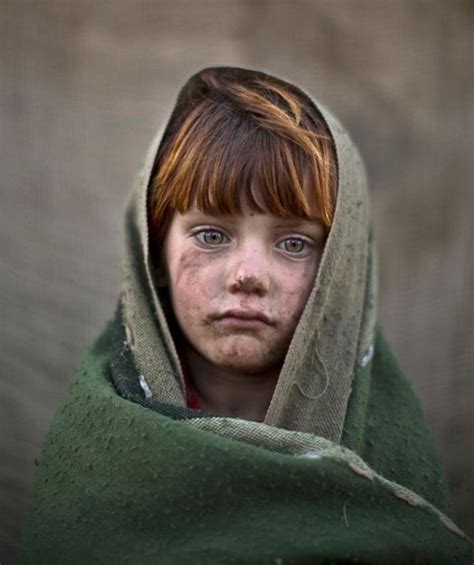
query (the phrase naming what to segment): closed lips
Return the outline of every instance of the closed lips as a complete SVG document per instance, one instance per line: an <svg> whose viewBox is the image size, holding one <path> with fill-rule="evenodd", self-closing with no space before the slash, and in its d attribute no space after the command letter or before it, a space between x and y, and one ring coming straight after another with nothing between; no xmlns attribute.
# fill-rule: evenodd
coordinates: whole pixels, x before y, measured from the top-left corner
<svg viewBox="0 0 474 565"><path fill-rule="evenodd" d="M249 310L237 310L233 309L225 312L216 316L216 319L221 320L227 318L234 318L244 320L258 320L263 322L269 325L273 324L267 316L261 312L257 311Z"/></svg>

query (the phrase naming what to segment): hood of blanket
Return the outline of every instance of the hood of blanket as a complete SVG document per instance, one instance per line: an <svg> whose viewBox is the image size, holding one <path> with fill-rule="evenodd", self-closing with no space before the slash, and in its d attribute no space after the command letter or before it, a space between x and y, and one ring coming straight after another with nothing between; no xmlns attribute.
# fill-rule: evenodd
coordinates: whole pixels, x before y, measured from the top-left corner
<svg viewBox="0 0 474 565"><path fill-rule="evenodd" d="M338 173L337 201L334 218L314 285L288 350L264 423L272 426L298 431L310 432L336 442L340 441L354 374L357 364L367 364L371 358L376 312L376 283L374 257L370 226L366 173L360 156L348 133L326 108L302 90L298 89L316 108L322 116L335 143ZM166 128L168 119L160 129L152 143L131 195L125 218L124 280L121 298L122 312L127 340L132 350L135 365L146 387L147 396L164 403L185 407L185 387L180 363L163 307L163 299L154 280L149 243L147 219L147 193L156 155ZM221 72L244 78L250 74L269 75L265 72L235 67L215 67ZM173 112L191 94L195 84L197 73L188 79L179 93ZM273 76L285 84L289 81Z"/></svg>

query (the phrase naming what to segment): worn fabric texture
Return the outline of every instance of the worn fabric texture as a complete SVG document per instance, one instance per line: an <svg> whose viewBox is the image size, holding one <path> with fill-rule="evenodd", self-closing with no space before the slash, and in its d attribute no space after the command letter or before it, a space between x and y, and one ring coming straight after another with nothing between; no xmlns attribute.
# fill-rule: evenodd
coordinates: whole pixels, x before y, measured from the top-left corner
<svg viewBox="0 0 474 565"><path fill-rule="evenodd" d="M402 374L376 322L376 274L364 166L346 131L325 108L313 101L335 141L339 179L336 212L315 283L291 343L264 423L221 417L186 408L183 374L153 274L149 250L146 203L151 171L165 128L156 136L132 194L125 221L124 286L114 319L86 354L65 403L56 415L41 457L18 563L346 563L471 563L472 543L452 520L444 477L430 434L408 381ZM193 92L195 77L191 77L179 94L176 107L183 108ZM223 67L220 72L237 74L242 82L257 71Z"/></svg>

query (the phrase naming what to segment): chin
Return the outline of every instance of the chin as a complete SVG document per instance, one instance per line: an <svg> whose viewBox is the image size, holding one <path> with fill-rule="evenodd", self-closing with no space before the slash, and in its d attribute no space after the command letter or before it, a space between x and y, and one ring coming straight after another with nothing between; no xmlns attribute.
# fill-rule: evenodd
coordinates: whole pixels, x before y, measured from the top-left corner
<svg viewBox="0 0 474 565"><path fill-rule="evenodd" d="M210 362L222 369L239 372L243 374L256 374L269 371L274 369L282 364L283 359L275 358L274 351L279 349L264 347L258 343L243 343L240 341L221 344L215 349L213 348L207 352L206 356Z"/></svg>

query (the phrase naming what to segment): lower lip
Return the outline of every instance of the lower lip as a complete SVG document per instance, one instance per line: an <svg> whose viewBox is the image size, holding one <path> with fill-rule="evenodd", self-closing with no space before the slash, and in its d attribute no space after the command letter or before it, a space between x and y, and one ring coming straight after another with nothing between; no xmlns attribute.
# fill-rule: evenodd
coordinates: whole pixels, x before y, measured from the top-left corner
<svg viewBox="0 0 474 565"><path fill-rule="evenodd" d="M240 329L260 329L268 325L267 323L260 319L246 319L229 316L217 320L220 324L226 327Z"/></svg>

